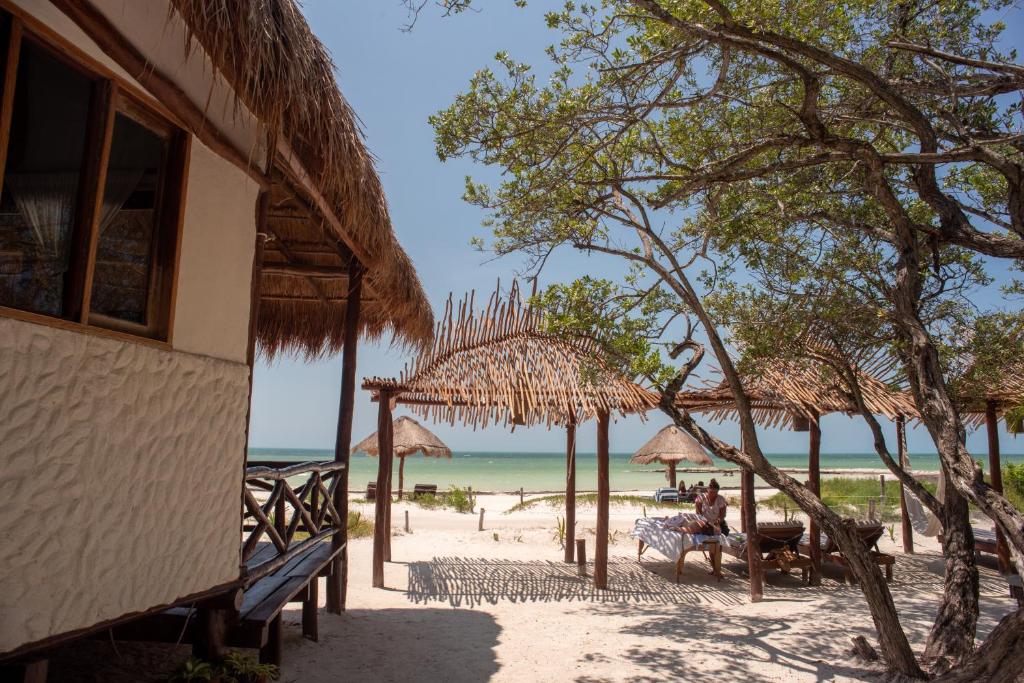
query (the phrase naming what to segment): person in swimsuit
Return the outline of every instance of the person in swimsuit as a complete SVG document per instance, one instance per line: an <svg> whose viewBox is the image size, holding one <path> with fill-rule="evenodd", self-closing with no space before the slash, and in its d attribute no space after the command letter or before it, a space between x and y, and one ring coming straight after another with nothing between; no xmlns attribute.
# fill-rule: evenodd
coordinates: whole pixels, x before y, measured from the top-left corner
<svg viewBox="0 0 1024 683"><path fill-rule="evenodd" d="M695 506L698 519L674 528L679 531L695 534L714 535L721 533L723 523L726 515L727 503L724 497L719 494L720 487L716 479L711 479L706 491L696 497Z"/></svg>

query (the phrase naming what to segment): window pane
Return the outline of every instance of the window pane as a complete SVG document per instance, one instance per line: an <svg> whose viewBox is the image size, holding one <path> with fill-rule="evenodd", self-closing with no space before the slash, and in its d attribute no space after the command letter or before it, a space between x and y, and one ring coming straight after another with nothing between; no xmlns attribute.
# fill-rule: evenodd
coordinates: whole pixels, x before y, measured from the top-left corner
<svg viewBox="0 0 1024 683"><path fill-rule="evenodd" d="M125 114L117 113L115 121L99 223L99 234L90 308L92 312L143 325L149 324L149 298L153 286L152 275L165 140Z"/></svg>
<svg viewBox="0 0 1024 683"><path fill-rule="evenodd" d="M63 313L63 296L84 153L92 84L88 78L54 58L44 50L26 41L22 47L17 74L9 147L2 195L0 199L0 304L56 316Z"/></svg>

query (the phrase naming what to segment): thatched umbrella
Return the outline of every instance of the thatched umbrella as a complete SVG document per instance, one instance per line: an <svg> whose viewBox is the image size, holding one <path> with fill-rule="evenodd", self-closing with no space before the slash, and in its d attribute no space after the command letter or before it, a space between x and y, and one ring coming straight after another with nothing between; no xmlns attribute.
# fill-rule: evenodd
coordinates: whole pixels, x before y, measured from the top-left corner
<svg viewBox="0 0 1024 683"><path fill-rule="evenodd" d="M650 464L658 462L668 465L670 485L676 487L676 472L677 462L686 461L701 465L712 465L713 462L699 443L688 434L674 425L669 425L661 430L632 456L629 462L635 464Z"/></svg>
<svg viewBox="0 0 1024 683"><path fill-rule="evenodd" d="M393 425L393 454L400 459L398 499L402 500L404 481L404 464L405 458L418 452L422 452L426 457L444 457L451 458L451 450L441 440L415 420L405 415L394 420ZM375 432L352 448L352 452L361 451L375 457L379 455L378 446L378 436Z"/></svg>

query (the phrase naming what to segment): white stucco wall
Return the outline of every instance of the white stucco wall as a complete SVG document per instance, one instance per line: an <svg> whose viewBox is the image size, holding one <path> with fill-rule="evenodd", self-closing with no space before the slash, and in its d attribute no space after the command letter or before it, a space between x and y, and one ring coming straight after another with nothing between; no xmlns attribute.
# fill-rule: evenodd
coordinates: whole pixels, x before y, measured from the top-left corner
<svg viewBox="0 0 1024 683"><path fill-rule="evenodd" d="M246 359L250 305L252 264L255 246L255 214L259 188L248 176L194 139L192 146L182 240L174 323L172 332L174 349L242 362Z"/></svg>
<svg viewBox="0 0 1024 683"><path fill-rule="evenodd" d="M239 523L248 369L241 364L0 318L0 520L0 652L170 601L233 580L239 572Z"/></svg>

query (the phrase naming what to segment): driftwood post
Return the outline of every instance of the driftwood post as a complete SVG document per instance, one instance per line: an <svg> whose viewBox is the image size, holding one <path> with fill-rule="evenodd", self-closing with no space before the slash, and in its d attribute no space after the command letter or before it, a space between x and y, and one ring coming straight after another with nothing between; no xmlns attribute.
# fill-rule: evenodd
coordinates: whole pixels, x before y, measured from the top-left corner
<svg viewBox="0 0 1024 683"><path fill-rule="evenodd" d="M571 416L566 426L566 485L565 508L565 541L564 561L571 564L574 559L575 520L576 506L575 502L576 482L576 431L575 416Z"/></svg>
<svg viewBox="0 0 1024 683"><path fill-rule="evenodd" d="M594 586L599 589L606 589L608 584L607 568L608 558L609 510L610 485L609 480L609 414L607 410L601 408L598 412L597 435L597 453L598 483L596 543L594 555Z"/></svg>
<svg viewBox="0 0 1024 683"><path fill-rule="evenodd" d="M998 417L995 402L989 399L986 403L986 411L985 416L988 442L990 477L990 484L995 491L1002 494L1003 490L1001 475L1000 448L998 430ZM1005 538L1000 528L996 525L997 562L1000 572L1007 573L1011 568L1009 549Z"/></svg>
<svg viewBox="0 0 1024 683"><path fill-rule="evenodd" d="M914 554L913 528L908 511L905 486L900 485L900 500L902 540L904 553ZM910 467L909 458L907 451L905 418L901 415L896 418L897 446L900 466L905 470L909 471Z"/></svg>
<svg viewBox="0 0 1024 683"><path fill-rule="evenodd" d="M484 531L484 521L485 509L481 508L480 510L478 524L478 531Z"/></svg>
<svg viewBox="0 0 1024 683"><path fill-rule="evenodd" d="M809 421L809 447L808 472L811 492L820 498L821 487L820 480L820 448L821 440L820 415L815 412ZM820 539L821 535L820 527L812 516L809 523L809 535L811 564L810 585L820 585L822 560Z"/></svg>
<svg viewBox="0 0 1024 683"><path fill-rule="evenodd" d="M391 392L382 389L379 393L378 416L378 469L376 486L373 555L372 561L373 587L384 587L384 580L385 543L387 507L386 494L388 485L389 469L393 447L392 439Z"/></svg>
<svg viewBox="0 0 1024 683"><path fill-rule="evenodd" d="M578 576L586 576L586 552L585 539L578 539L575 541L576 549L576 558L578 569Z"/></svg>
<svg viewBox="0 0 1024 683"><path fill-rule="evenodd" d="M348 502L350 453L354 408L356 365L361 302L362 279L364 270L360 262L353 257L349 267L348 292L346 306L339 409L334 458L336 462L343 462L346 466L334 476L339 479L333 497L333 503L341 518L338 530L332 537L332 549L342 548L334 562L327 581L326 607L329 612L339 613L346 608L348 577Z"/></svg>

